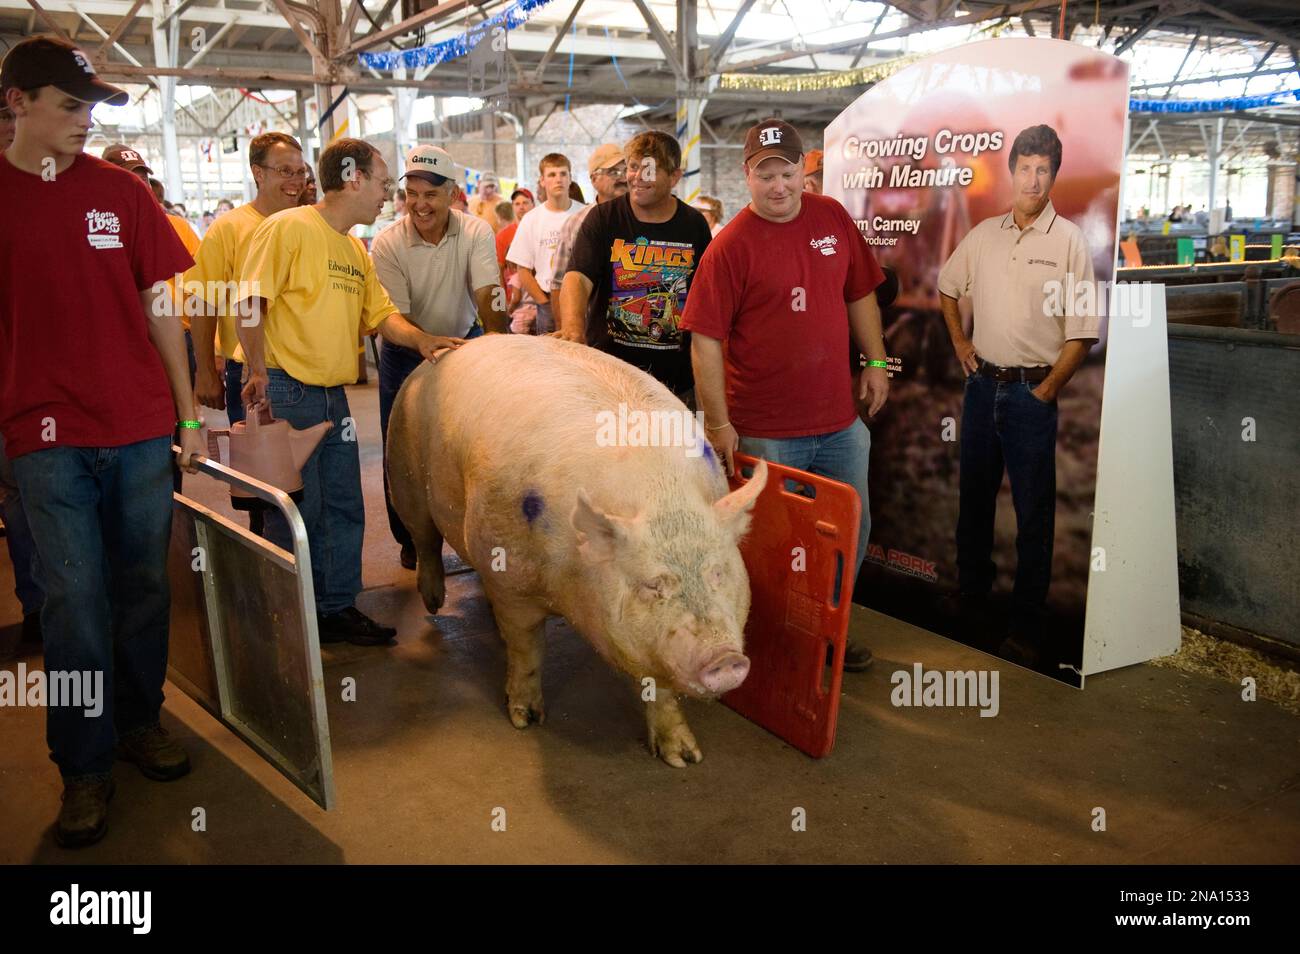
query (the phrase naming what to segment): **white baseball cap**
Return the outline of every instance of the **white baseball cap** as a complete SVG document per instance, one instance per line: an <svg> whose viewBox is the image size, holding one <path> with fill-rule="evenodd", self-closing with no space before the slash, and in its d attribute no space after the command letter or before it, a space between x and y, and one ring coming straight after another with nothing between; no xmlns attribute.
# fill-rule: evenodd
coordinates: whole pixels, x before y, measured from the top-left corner
<svg viewBox="0 0 1300 954"><path fill-rule="evenodd" d="M402 178L415 176L435 184L432 177L436 175L449 180L457 180L458 170L450 155L443 149L429 145L419 145L412 149L406 158L406 171Z"/></svg>

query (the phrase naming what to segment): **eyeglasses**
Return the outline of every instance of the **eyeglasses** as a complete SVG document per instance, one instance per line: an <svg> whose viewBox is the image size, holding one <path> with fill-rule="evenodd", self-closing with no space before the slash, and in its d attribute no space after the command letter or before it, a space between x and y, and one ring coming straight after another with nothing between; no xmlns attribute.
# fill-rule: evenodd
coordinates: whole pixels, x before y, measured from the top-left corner
<svg viewBox="0 0 1300 954"><path fill-rule="evenodd" d="M277 167L271 167L256 163L260 167L274 174L283 180L288 180L298 178L307 178L309 174L309 170L305 167L293 168L285 166Z"/></svg>
<svg viewBox="0 0 1300 954"><path fill-rule="evenodd" d="M626 160L612 167L600 168L596 170L597 173L615 178L625 178L628 170Z"/></svg>
<svg viewBox="0 0 1300 954"><path fill-rule="evenodd" d="M659 169L658 165L652 158L645 161L628 164L625 169L626 177L630 180L638 178L647 182L654 181L657 177Z"/></svg>
<svg viewBox="0 0 1300 954"><path fill-rule="evenodd" d="M392 178L385 178L382 182L382 186L385 193L391 193L396 185L396 180ZM374 176L368 172L363 171L360 173L369 180L374 180Z"/></svg>

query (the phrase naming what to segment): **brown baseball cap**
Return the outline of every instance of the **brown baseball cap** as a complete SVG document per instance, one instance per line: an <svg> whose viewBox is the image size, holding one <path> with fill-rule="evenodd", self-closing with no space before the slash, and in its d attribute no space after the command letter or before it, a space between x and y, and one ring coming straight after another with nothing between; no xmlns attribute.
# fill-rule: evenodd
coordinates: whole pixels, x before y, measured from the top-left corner
<svg viewBox="0 0 1300 954"><path fill-rule="evenodd" d="M594 175L599 169L612 168L624 161L624 150L618 145L611 143L604 143L597 147L590 156L588 164L589 170L589 175Z"/></svg>
<svg viewBox="0 0 1300 954"><path fill-rule="evenodd" d="M37 36L19 42L6 55L0 68L0 89L16 88L22 90L30 90L52 85L62 92L84 102L106 102L114 106L124 106L130 99L126 92L99 79L88 55L71 43L53 36Z"/></svg>
<svg viewBox="0 0 1300 954"><path fill-rule="evenodd" d="M142 169L146 172L152 174L153 170L149 167L138 152L130 147L123 144L112 144L104 149L101 158L105 161L131 172Z"/></svg>
<svg viewBox="0 0 1300 954"><path fill-rule="evenodd" d="M743 157L745 163L755 165L770 157L779 157L790 163L799 163L804 151L802 140L793 126L778 118L768 118L750 128L746 136Z"/></svg>

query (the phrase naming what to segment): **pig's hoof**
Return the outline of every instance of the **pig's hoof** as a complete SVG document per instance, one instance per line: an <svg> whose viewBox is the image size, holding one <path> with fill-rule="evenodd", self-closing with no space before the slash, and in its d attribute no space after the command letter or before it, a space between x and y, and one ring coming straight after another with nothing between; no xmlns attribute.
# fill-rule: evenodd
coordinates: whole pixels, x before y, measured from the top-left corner
<svg viewBox="0 0 1300 954"><path fill-rule="evenodd" d="M683 723L667 729L656 731L651 740L652 753L674 768L684 768L688 763L693 764L700 763L704 757L688 726Z"/></svg>
<svg viewBox="0 0 1300 954"><path fill-rule="evenodd" d="M541 725L545 720L545 712L541 700L529 703L522 703L510 702L508 708L511 721L514 726L519 729L524 729L534 723Z"/></svg>
<svg viewBox="0 0 1300 954"><path fill-rule="evenodd" d="M430 614L435 615L445 602L445 581L439 573L436 577L433 573L420 572L419 590L425 606Z"/></svg>

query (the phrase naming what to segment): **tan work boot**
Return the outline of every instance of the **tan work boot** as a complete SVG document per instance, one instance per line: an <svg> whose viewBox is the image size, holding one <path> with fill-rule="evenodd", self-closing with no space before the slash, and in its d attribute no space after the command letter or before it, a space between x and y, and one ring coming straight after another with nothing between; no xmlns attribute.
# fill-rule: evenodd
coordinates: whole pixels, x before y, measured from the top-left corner
<svg viewBox="0 0 1300 954"><path fill-rule="evenodd" d="M189 774L191 764L185 751L168 737L167 731L158 725L133 731L118 738L118 758L134 763L147 778L158 781L170 781Z"/></svg>
<svg viewBox="0 0 1300 954"><path fill-rule="evenodd" d="M101 840L107 829L108 804L114 792L114 784L111 778L72 779L65 782L61 808L55 827L55 838L60 847L75 848L87 846Z"/></svg>

